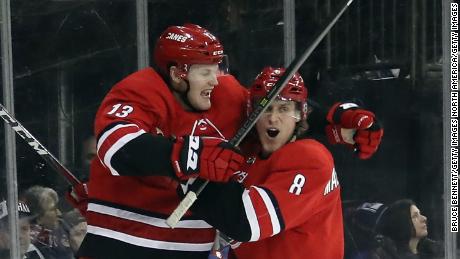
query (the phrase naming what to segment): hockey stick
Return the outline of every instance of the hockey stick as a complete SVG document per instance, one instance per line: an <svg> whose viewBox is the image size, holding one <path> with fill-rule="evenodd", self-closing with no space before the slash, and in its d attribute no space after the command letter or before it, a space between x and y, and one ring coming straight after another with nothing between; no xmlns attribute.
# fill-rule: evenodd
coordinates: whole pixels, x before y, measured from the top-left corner
<svg viewBox="0 0 460 259"><path fill-rule="evenodd" d="M305 61L311 54L345 11L354 0L348 0L346 4L341 9L337 15L327 24L323 30L318 33L311 45L304 51L302 55L293 60L281 77L270 90L265 97L260 100L255 108L246 120L241 128L237 132L235 136L228 142L234 146L238 146L254 125L264 111L268 108L271 103L279 94L283 88L298 70ZM189 191L185 197L178 206L168 218L166 222L173 229L186 212L193 204L197 198L197 197L210 181L206 181L198 188L196 192Z"/></svg>
<svg viewBox="0 0 460 259"><path fill-rule="evenodd" d="M0 117L23 139L27 142L27 144L33 148L35 152L39 154L55 171L59 173L73 186L77 185L81 183L73 174L52 155L32 134L20 123L15 119L13 117L1 103L0 105Z"/></svg>

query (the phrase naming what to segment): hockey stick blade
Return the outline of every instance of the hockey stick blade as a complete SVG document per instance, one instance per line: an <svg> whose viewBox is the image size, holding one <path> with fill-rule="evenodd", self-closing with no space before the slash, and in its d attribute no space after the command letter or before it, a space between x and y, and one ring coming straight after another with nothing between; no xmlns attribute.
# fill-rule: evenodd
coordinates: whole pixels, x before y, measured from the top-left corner
<svg viewBox="0 0 460 259"><path fill-rule="evenodd" d="M63 165L35 138L27 129L12 116L2 104L0 104L0 116L5 122L8 125L37 153L57 172L63 176L70 184L74 186L80 184L81 182Z"/></svg>
<svg viewBox="0 0 460 259"><path fill-rule="evenodd" d="M238 130L236 134L229 142L231 145L238 146L243 139L247 135L261 115L269 106L276 97L281 92L283 88L298 70L315 49L345 11L354 0L348 0L346 4L341 9L336 16L334 16L318 34L308 48L303 52L301 56L296 57L286 69L285 73L281 77L270 90L265 97L260 100L256 107L245 121L242 127ZM177 223L180 219L191 206L196 199L190 202L190 198L186 198L190 195L198 197L201 191L205 188L209 181L205 181L194 194L189 194L193 191L189 191L184 199L180 203L176 209L169 217L166 221L171 221L167 224L172 228L176 226L168 224ZM176 211L182 213L182 215L176 214Z"/></svg>

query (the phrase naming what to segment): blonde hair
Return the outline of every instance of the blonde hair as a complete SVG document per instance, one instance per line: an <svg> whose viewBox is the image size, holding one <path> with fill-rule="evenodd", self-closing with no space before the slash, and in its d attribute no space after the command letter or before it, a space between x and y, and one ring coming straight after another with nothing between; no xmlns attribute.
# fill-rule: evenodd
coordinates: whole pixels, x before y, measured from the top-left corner
<svg viewBox="0 0 460 259"><path fill-rule="evenodd" d="M33 214L38 216L43 215L47 208L47 204L50 204L51 202L58 203L59 200L57 192L51 188L47 187L41 186L36 185L31 187L24 192L24 197Z"/></svg>

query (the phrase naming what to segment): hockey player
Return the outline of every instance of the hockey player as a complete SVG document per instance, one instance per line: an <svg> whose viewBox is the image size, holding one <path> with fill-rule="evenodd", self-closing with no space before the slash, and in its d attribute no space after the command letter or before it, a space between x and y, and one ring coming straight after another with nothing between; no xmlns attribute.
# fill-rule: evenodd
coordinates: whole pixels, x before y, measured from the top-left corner
<svg viewBox="0 0 460 259"><path fill-rule="evenodd" d="M31 236L31 220L35 218L36 215L32 215L32 214L27 204L22 201L18 201L17 207L19 216L18 228L19 230L18 234L19 238L19 250L21 259L43 259L45 258L40 250L32 243ZM10 259L10 233L8 219L7 202L8 201L4 200L0 202L0 259Z"/></svg>
<svg viewBox="0 0 460 259"><path fill-rule="evenodd" d="M342 259L344 254L344 244L340 187L331 153L320 143L312 139L296 140L300 124L307 118L307 90L300 75L296 74L288 83L277 98L257 122L255 128L260 148L252 154L243 168L238 171L237 182L221 183L210 183L204 190L192 208L193 212L221 231L237 241L244 242L233 251L238 259L275 258L303 259L314 258ZM250 96L253 103L264 96L284 72L284 69L267 67L261 72L250 89ZM349 103L354 109L332 109L330 116L348 117L361 122L363 127L369 127L374 119L371 113Z"/></svg>
<svg viewBox="0 0 460 259"><path fill-rule="evenodd" d="M157 42L154 52L154 58L160 73L148 68L135 72L116 84L106 96L97 112L95 122L95 134L97 138L97 159L92 160L89 184L89 202L86 213L88 225L87 234L81 246L79 256L97 259L113 258L206 258L215 237L215 231L208 223L187 214L174 230L170 228L164 222L180 201L176 191L178 183L167 176L182 180L198 176L214 181L226 181L243 161L243 157L225 146L221 139L229 138L234 135L242 120L241 115L246 109L247 91L232 76L219 76L219 64L224 56L222 44L211 33L197 25L187 24L183 26L172 26L166 29ZM173 136L190 136L172 141ZM206 139L197 136L210 136L216 138Z"/></svg>

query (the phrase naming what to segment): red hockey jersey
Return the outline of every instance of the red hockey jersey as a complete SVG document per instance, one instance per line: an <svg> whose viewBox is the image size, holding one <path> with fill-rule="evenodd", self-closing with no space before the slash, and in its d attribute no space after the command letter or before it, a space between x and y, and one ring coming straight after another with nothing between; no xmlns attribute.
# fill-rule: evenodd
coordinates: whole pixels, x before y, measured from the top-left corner
<svg viewBox="0 0 460 259"><path fill-rule="evenodd" d="M92 162L89 185L89 195L90 201L87 214L88 234L82 246L81 255L105 258L140 258L144 255L149 258L160 258L167 256L174 258L206 258L204 257L192 257L194 253L203 255L209 251L213 243L215 232L209 224L188 214L182 219L174 230L166 225L165 220L179 203L180 199L176 191L177 183L168 177L152 176L127 176L113 167L113 158L122 147L146 133L168 136L179 136L190 135L229 138L235 134L242 121L246 106L247 91L231 76L218 77L219 83L213 91L211 96L212 108L204 112L188 112L183 109L161 77L151 67L132 74L114 86L104 99L97 113L95 123L95 133L98 137L97 150L98 157ZM136 154L130 154L135 159Z"/></svg>
<svg viewBox="0 0 460 259"><path fill-rule="evenodd" d="M340 188L332 157L329 151L321 144L314 140L299 140L288 144L276 151L266 160L256 157L253 163L239 173L239 181L243 182L246 188L242 196L244 209L251 231L251 240L241 245L233 251L238 259L276 258L303 259L309 258L340 259L344 256L344 245L342 211L341 205Z"/></svg>

